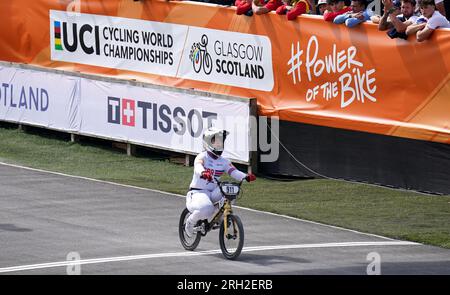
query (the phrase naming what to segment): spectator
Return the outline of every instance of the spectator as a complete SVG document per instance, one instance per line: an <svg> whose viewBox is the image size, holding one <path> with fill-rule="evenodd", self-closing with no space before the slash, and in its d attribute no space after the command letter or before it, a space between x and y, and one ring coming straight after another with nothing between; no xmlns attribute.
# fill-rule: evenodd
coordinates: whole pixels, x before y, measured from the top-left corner
<svg viewBox="0 0 450 295"><path fill-rule="evenodd" d="M352 10L344 14L336 16L333 22L336 24L340 24L345 23L346 26L350 28L354 27L365 21L369 20L374 13L369 9L367 9L367 4L366 0L352 0L351 5Z"/></svg>
<svg viewBox="0 0 450 295"><path fill-rule="evenodd" d="M243 14L248 16L252 16L253 15L252 4L252 0L236 0L235 3L236 8L236 12L238 15L242 15Z"/></svg>
<svg viewBox="0 0 450 295"><path fill-rule="evenodd" d="M327 0L328 8L330 10L325 11L323 15L325 21L334 21L335 17L339 15L341 15L349 11L351 11L351 7L349 7L345 6L345 4L344 0Z"/></svg>
<svg viewBox="0 0 450 295"><path fill-rule="evenodd" d="M263 4L260 3L260 0L253 0L252 7L254 13L258 15L264 14L275 10L279 7L283 5L283 4L282 0L269 0L267 3Z"/></svg>
<svg viewBox="0 0 450 295"><path fill-rule="evenodd" d="M313 9L314 9L314 5L309 2L311 0L283 0L283 5L277 8L276 13L282 15L286 14L288 20L292 20L296 19L299 15L303 14L308 13Z"/></svg>
<svg viewBox="0 0 450 295"><path fill-rule="evenodd" d="M322 15L324 15L325 11L328 10L328 5L326 0L319 0L317 6L318 10L317 8L317 14Z"/></svg>
<svg viewBox="0 0 450 295"><path fill-rule="evenodd" d="M408 26L405 33L409 36L415 34L417 39L417 41L421 42L430 38L435 29L440 28L450 28L450 23L440 12L436 10L436 6L434 0L420 0L419 3L420 9L422 16L417 19L415 23Z"/></svg>
<svg viewBox="0 0 450 295"><path fill-rule="evenodd" d="M389 37L394 38L400 38L407 39L407 36L405 32L407 27L412 24L415 23L418 18L414 11L416 4L415 0L403 0L397 2L390 0L383 0L384 7L384 11L383 15L380 20L378 28L381 31L389 30L387 33ZM397 3L400 3L400 8L399 6Z"/></svg>

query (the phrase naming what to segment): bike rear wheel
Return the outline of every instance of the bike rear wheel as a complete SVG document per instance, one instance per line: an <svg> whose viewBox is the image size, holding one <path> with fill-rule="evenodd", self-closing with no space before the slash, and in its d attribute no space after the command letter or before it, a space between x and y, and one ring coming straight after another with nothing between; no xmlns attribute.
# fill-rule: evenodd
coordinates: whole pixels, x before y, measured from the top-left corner
<svg viewBox="0 0 450 295"><path fill-rule="evenodd" d="M180 241L183 247L187 250L193 251L198 245L200 241L202 235L198 232L194 232L193 236L192 237L188 237L186 233L185 228L186 221L187 219L190 215L191 214L187 208L185 208L181 214L179 222L179 235Z"/></svg>
<svg viewBox="0 0 450 295"><path fill-rule="evenodd" d="M244 231L242 223L239 217L234 215L229 214L227 218L224 218L220 228L219 237L220 247L223 254L227 259L233 260L237 258L240 254L242 250L244 243ZM225 222L228 222L227 231L225 233Z"/></svg>

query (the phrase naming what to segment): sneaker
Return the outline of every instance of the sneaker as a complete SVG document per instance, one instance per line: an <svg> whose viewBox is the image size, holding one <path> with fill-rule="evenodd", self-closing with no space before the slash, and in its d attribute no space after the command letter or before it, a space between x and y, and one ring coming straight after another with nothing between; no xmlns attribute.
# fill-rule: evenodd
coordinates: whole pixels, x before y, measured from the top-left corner
<svg viewBox="0 0 450 295"><path fill-rule="evenodd" d="M251 9L249 10L243 14L250 17L253 16L253 10Z"/></svg>
<svg viewBox="0 0 450 295"><path fill-rule="evenodd" d="M185 227L185 231L186 235L188 238L192 238L194 234L194 224L189 222L190 221L186 221Z"/></svg>

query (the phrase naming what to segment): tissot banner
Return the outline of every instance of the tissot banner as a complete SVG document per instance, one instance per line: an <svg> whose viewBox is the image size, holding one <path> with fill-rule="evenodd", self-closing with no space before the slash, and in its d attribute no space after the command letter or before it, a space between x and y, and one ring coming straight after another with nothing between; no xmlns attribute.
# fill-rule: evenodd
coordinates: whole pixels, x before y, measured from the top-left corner
<svg viewBox="0 0 450 295"><path fill-rule="evenodd" d="M224 156L233 159L245 162L249 162L249 142L250 130L249 101L233 101L159 89L104 82L94 80L82 79L81 85L82 92L81 111L82 122L80 130L81 134L88 134L158 147L171 150L198 153L203 150L202 137L204 129L211 126L228 130L230 134L226 141Z"/></svg>

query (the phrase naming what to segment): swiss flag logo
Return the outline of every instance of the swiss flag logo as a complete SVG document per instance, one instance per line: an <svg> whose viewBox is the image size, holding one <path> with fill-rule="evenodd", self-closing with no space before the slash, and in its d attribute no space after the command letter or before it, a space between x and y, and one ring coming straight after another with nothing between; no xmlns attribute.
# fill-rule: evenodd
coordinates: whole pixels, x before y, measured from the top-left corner
<svg viewBox="0 0 450 295"><path fill-rule="evenodd" d="M131 126L135 127L135 101L131 99L124 99L126 98L122 99L122 107L121 111L122 115L122 124L124 125Z"/></svg>

